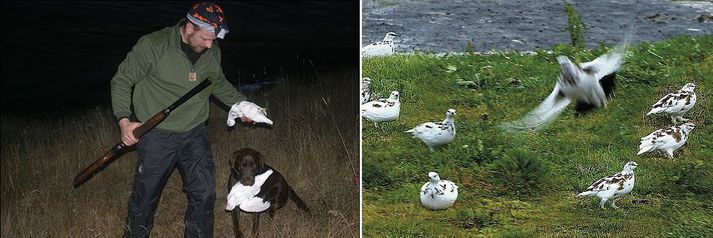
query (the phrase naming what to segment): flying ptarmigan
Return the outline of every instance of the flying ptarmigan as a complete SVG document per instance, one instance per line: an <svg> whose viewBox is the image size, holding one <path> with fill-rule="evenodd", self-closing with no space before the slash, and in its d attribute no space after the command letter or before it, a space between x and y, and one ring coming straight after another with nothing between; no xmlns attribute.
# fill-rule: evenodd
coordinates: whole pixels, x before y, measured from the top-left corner
<svg viewBox="0 0 713 238"><path fill-rule="evenodd" d="M389 56L393 54L394 50L394 45L393 41L397 34L393 32L388 32L382 41L378 41L368 45L364 46L361 51L363 57L385 56Z"/></svg>
<svg viewBox="0 0 713 238"><path fill-rule="evenodd" d="M670 116L673 123L675 124L679 121L685 122L689 120L684 118L683 119L683 115L691 109L695 105L696 101L696 95L694 91L696 85L693 83L686 83L679 91L668 94L662 98L652 106L652 108L646 115L656 114L661 113L666 114Z"/></svg>
<svg viewBox="0 0 713 238"><path fill-rule="evenodd" d="M434 172L428 172L429 181L422 186L420 194L420 199L423 206L429 209L434 210L440 210L445 209L453 205L457 198L458 194L458 186L452 182L447 180L441 180L438 174Z"/></svg>
<svg viewBox="0 0 713 238"><path fill-rule="evenodd" d="M634 170L638 165L635 161L630 161L624 165L624 169L619 173L612 176L605 177L598 180L588 187L587 190L577 195L578 197L585 196L595 196L601 199L600 206L603 210L606 202L612 199L611 206L616 209L618 208L615 203L617 199L629 193L633 189L635 181Z"/></svg>
<svg viewBox="0 0 713 238"><path fill-rule="evenodd" d="M658 150L666 153L669 158L673 158L673 152L685 144L690 133L695 128L695 124L688 122L678 126L673 126L669 128L656 130L647 136L641 138L638 155L648 152Z"/></svg>
<svg viewBox="0 0 713 238"><path fill-rule="evenodd" d="M449 109L446 113L446 117L444 121L440 122L429 122L423 123L405 132L411 133L413 138L417 138L423 141L428 147L430 151L434 151L435 147L444 145L449 143L453 141L456 135L456 131L454 121L454 117L456 113L456 109Z"/></svg>
<svg viewBox="0 0 713 238"><path fill-rule="evenodd" d="M271 119L267 118L267 113L265 108L260 107L256 104L246 101L241 101L241 102L234 104L231 108L230 112L228 113L227 124L228 127L231 127L235 125L235 120L238 118L246 117L256 123L264 123L270 125L274 124Z"/></svg>
<svg viewBox="0 0 713 238"><path fill-rule="evenodd" d="M370 99L371 93L370 88L371 80L369 77L365 77L362 79L361 92L361 104L363 104L369 101Z"/></svg>
<svg viewBox="0 0 713 238"><path fill-rule="evenodd" d="M600 56L592 61L579 64L573 63L570 59L565 56L558 56L557 60L560 66L560 73L554 89L548 97L535 109L531 111L518 121L505 124L506 128L514 130L525 130L538 129L546 125L555 119L566 107L574 99L577 104L575 109L578 114L582 114L598 107L606 106L614 91L616 73L622 64L623 51L624 47L621 47L613 52Z"/></svg>
<svg viewBox="0 0 713 238"><path fill-rule="evenodd" d="M376 127L376 123L396 120L399 116L400 110L399 95L399 91L392 91L388 99L380 99L372 101L366 103L361 105L361 116L371 121L373 121Z"/></svg>

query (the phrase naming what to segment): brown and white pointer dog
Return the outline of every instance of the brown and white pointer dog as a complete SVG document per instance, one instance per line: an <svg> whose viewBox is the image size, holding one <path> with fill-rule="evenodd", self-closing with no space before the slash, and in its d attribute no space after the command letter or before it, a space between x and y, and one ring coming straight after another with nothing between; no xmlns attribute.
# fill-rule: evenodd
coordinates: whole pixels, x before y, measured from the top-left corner
<svg viewBox="0 0 713 238"><path fill-rule="evenodd" d="M266 211L269 215L271 219L277 210L286 205L288 198L292 200L298 208L309 214L309 209L305 203L296 193L281 174L261 161L263 156L257 151L251 148L244 148L234 152L233 156L235 160L231 172L229 179L229 189L228 202L226 210L231 212L233 223L234 232L236 237L242 237L242 233L239 226L239 216L240 212L252 213L253 221L252 232L254 237L258 237L259 231L259 218L261 213Z"/></svg>

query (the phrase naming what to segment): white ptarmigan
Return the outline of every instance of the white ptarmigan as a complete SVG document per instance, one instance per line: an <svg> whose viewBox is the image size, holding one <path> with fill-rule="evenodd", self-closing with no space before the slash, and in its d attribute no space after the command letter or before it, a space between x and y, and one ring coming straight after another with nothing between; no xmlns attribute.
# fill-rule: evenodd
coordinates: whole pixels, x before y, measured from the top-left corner
<svg viewBox="0 0 713 238"><path fill-rule="evenodd" d="M370 88L371 80L369 77L365 77L362 79L361 92L361 104L363 104L369 101L370 99L371 93Z"/></svg>
<svg viewBox="0 0 713 238"><path fill-rule="evenodd" d="M399 92L397 91L392 91L389 98L385 99L380 99L372 101L366 103L361 105L361 116L373 122L375 126L380 122L392 121L398 119L400 111Z"/></svg>
<svg viewBox="0 0 713 238"><path fill-rule="evenodd" d="M656 130L647 136L641 138L638 155L656 150L658 150L666 153L667 157L673 158L673 152L685 144L690 133L695 128L695 124L688 122L678 126L673 126L669 128Z"/></svg>
<svg viewBox="0 0 713 238"><path fill-rule="evenodd" d="M245 212L261 212L266 210L270 207L271 203L262 199L262 198L256 195L261 191L261 187L274 171L270 169L261 174L255 175L254 184L250 186L246 186L239 182L235 183L231 189L227 197L227 203L226 210L231 211L236 207Z"/></svg>
<svg viewBox="0 0 713 238"><path fill-rule="evenodd" d="M397 34L393 32L388 32L385 36L382 41L378 41L368 45L364 46L361 50L362 57L386 56L392 55L394 51L394 44L393 42Z"/></svg>
<svg viewBox="0 0 713 238"><path fill-rule="evenodd" d="M429 181L422 186L420 194L420 199L423 206L431 210L440 210L445 209L453 205L457 198L458 194L458 186L454 183L450 181L446 180L441 180L438 174L434 172L428 172Z"/></svg>
<svg viewBox="0 0 713 238"><path fill-rule="evenodd" d="M456 109L449 109L446 113L446 118L441 122L429 122L423 123L405 132L411 133L413 138L417 138L421 140L426 144L430 151L434 151L435 147L444 145L449 143L453 141L456 135L456 130L454 121L454 117L456 114Z"/></svg>
<svg viewBox="0 0 713 238"><path fill-rule="evenodd" d="M675 124L679 121L685 122L690 120L683 118L683 115L691 109L696 103L696 95L694 91L696 86L694 83L686 83L679 91L670 93L666 95L653 105L652 108L646 115L656 114L660 113L669 115L673 123Z"/></svg>
<svg viewBox="0 0 713 238"><path fill-rule="evenodd" d="M506 123L505 128L513 130L528 130L541 128L553 121L566 107L573 99L577 103L575 110L579 115L598 107L605 107L612 96L615 88L615 83L616 73L623 63L623 55L624 47L621 47L613 52L602 55L592 61L578 64L574 64L570 59L565 56L558 56L557 60L560 66L560 73L554 89L548 97L535 109L531 111L522 118L514 122Z"/></svg>
<svg viewBox="0 0 713 238"><path fill-rule="evenodd" d="M622 171L612 176L605 177L598 180L591 185L583 192L578 194L577 197L586 196L595 196L601 199L600 206L603 210L606 202L612 199L611 206L616 209L618 208L615 203L617 199L629 193L633 189L635 181L634 170L638 165L635 161L626 162Z"/></svg>
<svg viewBox="0 0 713 238"><path fill-rule="evenodd" d="M237 118L246 117L256 123L264 123L269 125L273 125L273 121L267 118L267 113L265 108L260 107L256 104L246 101L241 101L241 102L234 104L228 114L227 122L227 126L230 127L234 126L236 122L235 121Z"/></svg>

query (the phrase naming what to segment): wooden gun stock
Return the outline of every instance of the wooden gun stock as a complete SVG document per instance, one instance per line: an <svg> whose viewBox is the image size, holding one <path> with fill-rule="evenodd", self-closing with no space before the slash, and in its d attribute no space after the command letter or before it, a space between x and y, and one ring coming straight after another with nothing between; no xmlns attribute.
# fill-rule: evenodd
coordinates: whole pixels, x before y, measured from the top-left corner
<svg viewBox="0 0 713 238"><path fill-rule="evenodd" d="M153 116L132 132L135 138L139 138L159 124L176 108L193 96L211 84L210 80L206 79L195 87L190 91L168 107ZM114 160L119 157L120 152L127 147L123 142L120 142L107 151L102 157L87 167L76 176L73 182L73 188L77 188L93 177L96 174L101 171L106 167Z"/></svg>

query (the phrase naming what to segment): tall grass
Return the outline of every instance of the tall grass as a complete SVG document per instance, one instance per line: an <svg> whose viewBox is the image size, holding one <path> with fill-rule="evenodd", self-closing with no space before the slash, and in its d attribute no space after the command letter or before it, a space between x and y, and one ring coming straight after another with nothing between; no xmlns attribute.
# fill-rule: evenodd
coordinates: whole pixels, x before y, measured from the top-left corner
<svg viewBox="0 0 713 238"><path fill-rule="evenodd" d="M570 35L571 45L579 49L584 49L585 45L584 39L585 41L584 33L587 29L579 14L576 10L567 0L563 0L564 9L568 17L567 26L565 29Z"/></svg>
<svg viewBox="0 0 713 238"><path fill-rule="evenodd" d="M284 83L268 93L257 95L250 100L267 105L269 117L275 122L273 129L242 126L230 131L226 129L226 111L212 103L209 123L216 174L215 237L232 237L232 224L228 214L224 211L231 155L234 150L249 146L262 152L267 163L281 172L313 211L310 215L303 214L291 203L276 213L274 220L262 218L260 234L266 237L358 237L359 225L359 188L354 179L359 172L357 83L358 73L353 70L337 73L317 73L313 83L305 84L284 75ZM136 152L128 152L81 187L72 190L71 185L74 175L96 159L119 139L119 131L108 108L95 108L65 115L61 117L36 119L15 115L2 115L2 237L118 237L122 235L136 162ZM183 237L186 198L181 189L182 184L179 173L173 173L164 190L158 207L152 232L153 237ZM251 219L244 215L242 222L244 232L249 232Z"/></svg>
<svg viewBox="0 0 713 238"><path fill-rule="evenodd" d="M677 37L666 41L634 45L629 48L625 62L617 76L617 90L611 104L584 116L575 116L572 105L551 124L542 130L528 133L509 133L498 128L501 123L516 120L537 106L552 91L559 69L554 57L564 54L587 62L612 49L608 45L585 51L569 45L556 46L551 54L540 50L537 55L525 55L515 52L501 52L490 55L463 55L439 57L421 54L368 59L363 62L363 75L372 78L373 93L383 96L393 90L401 91L401 114L398 120L381 124L378 129L368 122L363 123L363 228L365 237L600 237L620 236L641 237L708 237L713 231L713 207L709 203L713 186L713 139L713 128L710 97L713 87L713 36ZM687 82L697 83L698 104L686 115L697 125L685 146L676 151L674 160L653 153L637 156L639 139L657 129L672 126L669 118L662 116L643 116L655 102L665 94L679 89ZM600 209L595 198L574 198L595 180L621 171L624 164L632 160L638 162L636 187L618 202L620 210ZM455 121L457 133L455 141L433 152L404 132L424 121L439 121L449 107L458 111ZM455 182L460 186L458 199L452 208L442 211L429 211L420 205L418 192L430 171L438 172L441 177ZM478 82L475 87L466 87L458 83L464 80Z"/></svg>

